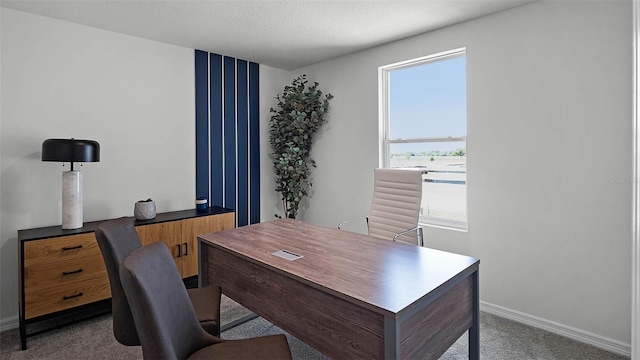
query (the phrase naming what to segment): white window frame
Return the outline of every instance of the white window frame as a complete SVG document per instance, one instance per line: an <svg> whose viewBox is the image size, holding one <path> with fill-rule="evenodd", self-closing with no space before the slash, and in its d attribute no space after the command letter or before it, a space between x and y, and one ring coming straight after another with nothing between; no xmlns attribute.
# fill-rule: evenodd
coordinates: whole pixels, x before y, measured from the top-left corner
<svg viewBox="0 0 640 360"><path fill-rule="evenodd" d="M390 116L389 101L389 75L392 71L462 56L466 56L466 47L463 47L418 58L382 66L378 67L379 123L379 166L383 168L388 168L390 159L389 148L391 144L406 143L419 143L453 141L466 141L468 136L456 137L451 136L445 137L403 138L391 139L389 121ZM467 217L467 221L459 221L440 218L424 215L420 215L420 225L442 228L466 232L468 229L468 198L465 211ZM465 188L468 196L468 176Z"/></svg>

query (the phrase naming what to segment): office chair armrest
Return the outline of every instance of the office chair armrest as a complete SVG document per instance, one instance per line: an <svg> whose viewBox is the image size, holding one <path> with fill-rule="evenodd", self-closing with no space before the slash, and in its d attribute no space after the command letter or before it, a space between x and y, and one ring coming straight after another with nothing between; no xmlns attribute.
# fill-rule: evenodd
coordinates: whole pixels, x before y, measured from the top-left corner
<svg viewBox="0 0 640 360"><path fill-rule="evenodd" d="M411 232L415 231L417 235L418 243L419 246L423 246L423 230L420 226L416 226L416 227L409 229L403 231L394 235L393 240L394 241L396 241L398 237L399 237L408 233Z"/></svg>
<svg viewBox="0 0 640 360"><path fill-rule="evenodd" d="M338 228L339 229L341 229L342 225L347 223L359 220L366 219L368 226L368 216L363 216L361 217L355 218L343 221L339 223Z"/></svg>

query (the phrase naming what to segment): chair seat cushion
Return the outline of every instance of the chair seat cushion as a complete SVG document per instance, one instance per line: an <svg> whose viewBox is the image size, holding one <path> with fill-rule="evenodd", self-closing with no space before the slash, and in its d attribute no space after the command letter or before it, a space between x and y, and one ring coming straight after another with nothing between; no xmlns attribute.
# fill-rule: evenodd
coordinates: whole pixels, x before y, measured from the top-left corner
<svg viewBox="0 0 640 360"><path fill-rule="evenodd" d="M292 360L291 353L285 336L281 334L275 335L238 340L228 340L221 343L205 347L197 351L188 357L188 359L200 360L209 359L226 359L249 360L263 359Z"/></svg>
<svg viewBox="0 0 640 360"><path fill-rule="evenodd" d="M220 324L220 304L222 291L220 287L214 286L207 286L207 287L187 289L188 294L201 325L208 333L215 336L219 336Z"/></svg>

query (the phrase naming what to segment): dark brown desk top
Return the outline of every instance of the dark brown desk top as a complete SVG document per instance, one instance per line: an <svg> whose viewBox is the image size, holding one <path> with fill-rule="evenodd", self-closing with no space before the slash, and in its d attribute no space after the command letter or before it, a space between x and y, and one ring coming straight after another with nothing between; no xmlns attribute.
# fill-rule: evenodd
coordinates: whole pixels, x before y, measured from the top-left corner
<svg viewBox="0 0 640 360"><path fill-rule="evenodd" d="M399 316L400 312L410 311L412 305L446 283L460 277L465 277L478 268L479 260L461 255L391 241L289 219L282 219L198 236L202 241L216 247L228 250L254 263L263 264L280 273L344 299L388 316ZM304 256L292 262L271 254L279 250L284 250Z"/></svg>

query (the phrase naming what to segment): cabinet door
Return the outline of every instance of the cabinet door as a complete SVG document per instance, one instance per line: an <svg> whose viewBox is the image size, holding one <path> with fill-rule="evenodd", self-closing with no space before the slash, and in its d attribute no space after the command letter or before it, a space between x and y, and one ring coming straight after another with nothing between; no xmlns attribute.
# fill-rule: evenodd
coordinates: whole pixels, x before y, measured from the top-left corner
<svg viewBox="0 0 640 360"><path fill-rule="evenodd" d="M135 226L143 246L155 242L162 242L167 245L173 257L179 272L181 272L181 267L182 263L181 258L181 221L173 221L169 222L146 225Z"/></svg>
<svg viewBox="0 0 640 360"><path fill-rule="evenodd" d="M221 231L235 227L235 218L234 213L227 213L218 215L204 216L182 220L182 237L183 241L182 246L183 251L182 258L182 276L186 277L198 275L198 247L197 236L202 234Z"/></svg>

